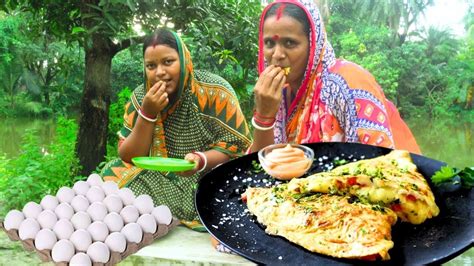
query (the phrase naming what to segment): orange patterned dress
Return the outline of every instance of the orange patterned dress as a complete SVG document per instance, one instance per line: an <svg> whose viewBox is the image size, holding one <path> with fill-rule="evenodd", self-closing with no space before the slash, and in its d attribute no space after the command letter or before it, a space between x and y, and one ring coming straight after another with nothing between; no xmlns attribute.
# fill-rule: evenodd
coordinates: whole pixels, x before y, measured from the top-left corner
<svg viewBox="0 0 474 266"><path fill-rule="evenodd" d="M395 106L385 96L382 89L370 73L358 65L348 61L336 59L334 52L327 38L322 19L316 6L312 0L277 0L266 7L261 16L259 40L259 58L258 67L260 73L266 68L267 64L263 55L263 19L267 11L276 3L290 3L298 6L304 10L310 23L310 31L309 38L310 48L308 62L302 83L291 103L287 103L284 96L277 116L274 131L275 143L284 143L288 142L301 143L326 142L353 142L406 150L416 153L421 153L419 148L410 130L400 116ZM284 88L282 92L286 95L288 88Z"/></svg>

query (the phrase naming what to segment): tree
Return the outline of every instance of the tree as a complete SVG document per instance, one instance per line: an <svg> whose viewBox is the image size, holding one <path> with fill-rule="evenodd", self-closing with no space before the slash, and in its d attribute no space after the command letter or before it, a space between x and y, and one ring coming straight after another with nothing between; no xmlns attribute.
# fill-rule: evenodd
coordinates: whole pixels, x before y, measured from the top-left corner
<svg viewBox="0 0 474 266"><path fill-rule="evenodd" d="M431 59L432 63L437 65L442 64L448 62L451 57L456 54L459 49L459 42L454 36L449 29L438 29L433 27L429 27L428 29L421 33L421 37L423 41L426 45L426 56Z"/></svg>
<svg viewBox="0 0 474 266"><path fill-rule="evenodd" d="M22 64L20 51L17 47L17 44L22 42L21 36L17 33L20 27L20 21L15 17L7 17L0 20L0 89L4 91L8 98L9 104L9 108L13 109L15 106L15 95L18 83L24 71Z"/></svg>
<svg viewBox="0 0 474 266"><path fill-rule="evenodd" d="M47 35L51 35L70 43L78 42L85 52L85 69L84 84L79 121L79 131L76 146L77 155L83 168L80 174L85 175L90 174L104 157L106 150L106 144L108 117L108 110L110 103L110 78L111 62L114 55L134 42L140 39L127 38L133 35L132 28L136 12L144 11L149 7L147 2L140 6L129 1L108 1L90 0L78 2L73 0L63 1L41 1L25 0L23 1L7 1L6 8L18 7L21 11L32 13L36 20L31 22L41 27ZM148 15L148 19L157 19L152 15Z"/></svg>
<svg viewBox="0 0 474 266"><path fill-rule="evenodd" d="M387 0L383 1L375 0L366 0L361 1L360 10L361 14L370 18L377 22L382 23L387 26L392 30L392 34L397 37L396 39L395 46L399 46L404 43L413 25L416 24L418 18L422 15L427 7L433 5L434 0Z"/></svg>
<svg viewBox="0 0 474 266"><path fill-rule="evenodd" d="M473 108L474 96L474 75L471 74L474 73L474 3L471 3L469 7L468 11L464 19L465 23L465 27L467 31L466 41L467 45L465 55L462 55L461 58L465 58L467 71L467 75L465 75L469 77L465 77L461 80L469 85L467 85L466 102L464 108L467 110Z"/></svg>

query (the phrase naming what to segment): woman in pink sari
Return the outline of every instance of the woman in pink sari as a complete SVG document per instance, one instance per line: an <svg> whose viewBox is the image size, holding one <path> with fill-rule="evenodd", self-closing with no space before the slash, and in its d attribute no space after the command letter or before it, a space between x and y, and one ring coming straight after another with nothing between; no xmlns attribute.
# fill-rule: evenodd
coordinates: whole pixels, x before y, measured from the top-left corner
<svg viewBox="0 0 474 266"><path fill-rule="evenodd" d="M255 111L252 120L254 127L254 141L249 151L253 152L273 143L351 142L355 142L398 149L403 149L420 154L420 150L411 132L392 103L387 100L381 88L371 74L366 70L354 63L336 58L333 50L327 38L322 19L313 0L277 0L265 8L260 19L258 68L260 75L254 90L255 94Z"/></svg>

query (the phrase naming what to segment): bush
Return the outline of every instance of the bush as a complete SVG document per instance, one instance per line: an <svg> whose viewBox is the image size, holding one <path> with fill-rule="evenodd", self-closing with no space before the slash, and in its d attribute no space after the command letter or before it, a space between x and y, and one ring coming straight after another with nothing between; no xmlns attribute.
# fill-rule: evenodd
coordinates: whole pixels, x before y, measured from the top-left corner
<svg viewBox="0 0 474 266"><path fill-rule="evenodd" d="M106 162L118 156L118 139L117 132L122 128L124 121L123 114L124 116L124 109L125 105L130 99L132 92L128 87L124 87L118 94L117 101L111 104L109 110L109 120L107 142L107 149ZM100 168L102 164L98 167Z"/></svg>
<svg viewBox="0 0 474 266"><path fill-rule="evenodd" d="M58 188L62 186L71 186L74 182L83 178L74 176L73 173L78 172L79 164L78 160L75 155L75 146L77 130L77 125L74 120L59 118L57 124L57 131L55 139L48 147L41 147L39 144L39 138L36 130L29 130L24 134L21 147L21 152L19 156L9 160L4 157L0 157L0 216L4 216L9 209L21 209L23 205L30 201L39 202L41 198L47 194L55 194Z"/></svg>

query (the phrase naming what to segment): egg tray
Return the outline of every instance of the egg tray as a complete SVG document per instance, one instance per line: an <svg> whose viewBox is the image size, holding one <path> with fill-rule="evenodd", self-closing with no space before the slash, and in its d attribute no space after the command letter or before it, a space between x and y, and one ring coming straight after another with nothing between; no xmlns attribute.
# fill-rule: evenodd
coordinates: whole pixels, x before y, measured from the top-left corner
<svg viewBox="0 0 474 266"><path fill-rule="evenodd" d="M161 224L157 224L157 229L155 233L143 233L143 237L141 242L137 243L127 242L126 249L122 253L116 252L111 252L109 261L106 263L93 263L94 266L108 266L115 265L126 258L126 257L135 253L142 248L154 242L155 240L164 236L173 228L181 223L176 219L174 217L170 225ZM30 251L35 251L38 255L42 262L53 262L51 255L51 250L37 250L34 244L34 239L21 240L18 233L18 230L14 229L6 230L4 227L3 221L0 221L0 229L6 232L11 241L15 241L20 240L25 250ZM55 262L55 265L62 266L68 265L68 262Z"/></svg>

